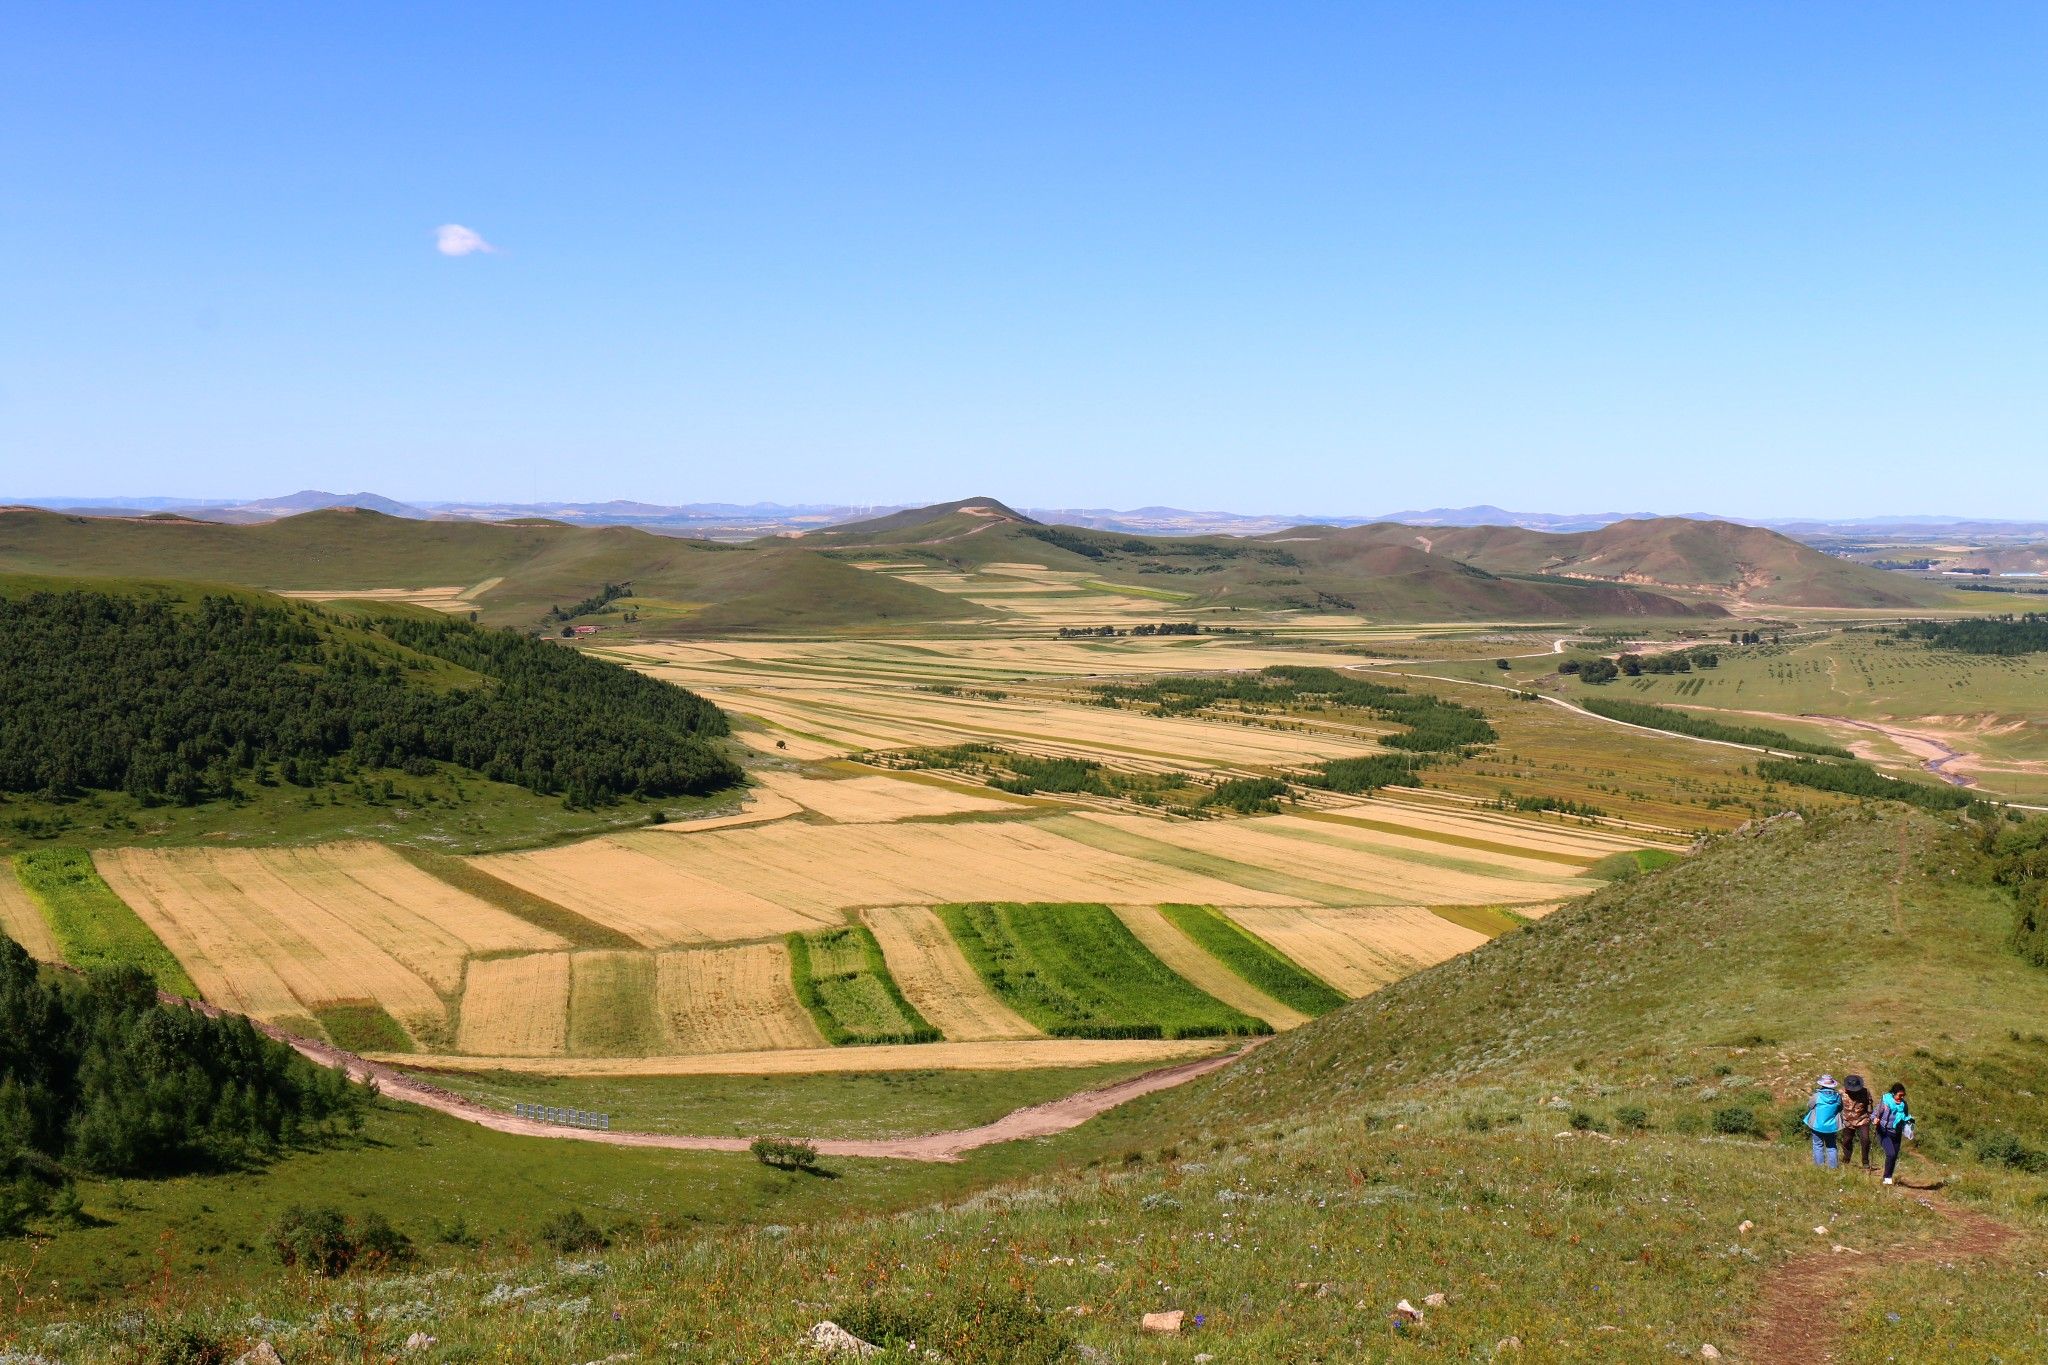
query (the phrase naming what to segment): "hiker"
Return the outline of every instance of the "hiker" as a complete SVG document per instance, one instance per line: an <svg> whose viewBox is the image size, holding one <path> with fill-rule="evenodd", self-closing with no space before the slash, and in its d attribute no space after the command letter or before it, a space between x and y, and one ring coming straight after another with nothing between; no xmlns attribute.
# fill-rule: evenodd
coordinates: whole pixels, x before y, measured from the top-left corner
<svg viewBox="0 0 2048 1365"><path fill-rule="evenodd" d="M1872 1128L1875 1118L1875 1102L1860 1075L1850 1074L1844 1078L1838 1141L1840 1160L1843 1167L1848 1167L1860 1138L1861 1146L1861 1168L1867 1171L1874 1169L1872 1161Z"/></svg>
<svg viewBox="0 0 2048 1365"><path fill-rule="evenodd" d="M1802 1121L1811 1135L1813 1159L1815 1166L1830 1169L1838 1167L1837 1139L1842 1107L1842 1096L1831 1073L1819 1076L1815 1096Z"/></svg>
<svg viewBox="0 0 2048 1365"><path fill-rule="evenodd" d="M1902 1143L1913 1139L1913 1120L1907 1104L1906 1087L1896 1081L1878 1103L1875 1120L1879 1141L1884 1154L1883 1183L1888 1186L1894 1184L1894 1173Z"/></svg>

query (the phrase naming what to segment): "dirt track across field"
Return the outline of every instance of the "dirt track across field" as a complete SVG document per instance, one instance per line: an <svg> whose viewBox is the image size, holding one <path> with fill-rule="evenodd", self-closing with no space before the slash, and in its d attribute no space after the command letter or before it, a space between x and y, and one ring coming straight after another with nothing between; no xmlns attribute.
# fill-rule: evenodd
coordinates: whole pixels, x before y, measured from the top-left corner
<svg viewBox="0 0 2048 1365"><path fill-rule="evenodd" d="M1136 1098L1189 1082L1230 1064L1265 1040L1257 1040L1240 1049L1164 1067L1103 1087L1017 1110L983 1126L904 1138L863 1140L823 1139L814 1143L820 1155L953 1163L969 1152L992 1144L1057 1135ZM657 1149L739 1152L749 1150L748 1138L677 1135L619 1130L594 1130L527 1119L493 1108L411 1077L389 1066L330 1045L293 1035L255 1019L250 1024L321 1065L341 1070L357 1081L374 1083L382 1096L433 1110L494 1131L543 1138ZM177 996L161 996L165 1002L185 1005L217 1017L229 1012Z"/></svg>
<svg viewBox="0 0 2048 1365"><path fill-rule="evenodd" d="M1751 1320L1739 1358L1760 1365L1819 1365L1839 1358L1833 1347L1840 1332L1839 1301L1846 1283L1869 1264L1838 1249L1799 1257L1772 1272L1755 1316ZM1930 1243L1889 1248L1882 1253L1884 1265L1910 1261L1979 1259L1999 1256L2015 1235L2013 1229L1979 1213L1958 1208L1932 1189L1919 1193L1919 1202L1949 1224L1950 1235Z"/></svg>

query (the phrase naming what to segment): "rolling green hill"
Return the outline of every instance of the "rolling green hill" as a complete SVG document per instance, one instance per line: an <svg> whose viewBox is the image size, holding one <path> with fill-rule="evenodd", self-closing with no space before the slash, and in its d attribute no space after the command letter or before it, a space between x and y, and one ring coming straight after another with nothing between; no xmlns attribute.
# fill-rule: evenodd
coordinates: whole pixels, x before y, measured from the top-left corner
<svg viewBox="0 0 2048 1365"><path fill-rule="evenodd" d="M865 572L776 539L740 547L662 536L629 527L578 528L535 518L505 524L404 519L353 509L327 509L253 525L223 525L172 518L83 517L22 508L0 509L0 572L78 576L203 580L285 591L460 588L486 624L535 625L546 619L550 608L583 602L610 584L629 583L642 605L640 626L645 633L820 628L949 619L963 614L960 604L928 588Z"/></svg>
<svg viewBox="0 0 2048 1365"><path fill-rule="evenodd" d="M481 627L417 608L346 604L324 607L252 591L179 583L0 575L0 783L0 848L18 835L49 839L93 824L105 835L185 824L223 814L237 838L262 837L284 811L335 810L369 817L377 807L429 808L460 823L474 799L491 805L505 789L524 793L524 801L577 810L608 810L656 800L707 798L738 784L741 773L725 751L725 715L696 694L540 637Z"/></svg>
<svg viewBox="0 0 2048 1365"><path fill-rule="evenodd" d="M848 559L892 552L970 572L992 563L1035 563L1173 594L1189 607L1353 613L1389 620L1533 620L1718 617L1722 608L1634 585L1594 583L1553 575L1504 576L1441 554L1318 526L1260 538L1143 536L1037 523L992 500L978 497L807 535L798 543L827 551L844 549Z"/></svg>
<svg viewBox="0 0 2048 1365"><path fill-rule="evenodd" d="M1773 605L1887 608L1937 604L1947 596L1938 587L1827 555L1769 529L1683 518L1625 520L1590 532L1549 533L1509 527L1427 528L1382 524L1330 532L1330 538L1417 548L1498 574L1538 574L1577 579L1597 579Z"/></svg>

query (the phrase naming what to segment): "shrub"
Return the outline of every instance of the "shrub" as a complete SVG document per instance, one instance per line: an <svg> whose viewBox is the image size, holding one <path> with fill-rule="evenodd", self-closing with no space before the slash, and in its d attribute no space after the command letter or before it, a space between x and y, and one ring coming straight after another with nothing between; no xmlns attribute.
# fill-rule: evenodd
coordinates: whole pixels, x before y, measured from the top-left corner
<svg viewBox="0 0 2048 1365"><path fill-rule="evenodd" d="M568 1208L557 1212L543 1221L537 1230L540 1240L557 1252L567 1254L594 1250L609 1246L611 1238L604 1230L585 1216L580 1209Z"/></svg>
<svg viewBox="0 0 2048 1365"><path fill-rule="evenodd" d="M1630 1131L1643 1131L1649 1128L1649 1116L1646 1110L1639 1106L1630 1105L1616 1108L1614 1121L1624 1129Z"/></svg>
<svg viewBox="0 0 2048 1365"><path fill-rule="evenodd" d="M2048 1152L2032 1148L2012 1134L1997 1134L1979 1142L1974 1153L1979 1161L2032 1173L2048 1173Z"/></svg>
<svg viewBox="0 0 2048 1365"><path fill-rule="evenodd" d="M1489 1132L1493 1126L1493 1120L1483 1112L1474 1112L1466 1114L1463 1121L1466 1131L1478 1134Z"/></svg>
<svg viewBox="0 0 2048 1365"><path fill-rule="evenodd" d="M937 1299L872 1297L834 1309L833 1319L853 1335L888 1350L914 1347L926 1358L942 1359L958 1365L1048 1365L1068 1358L1070 1344L1059 1326L1030 1298L1010 1289L966 1289Z"/></svg>
<svg viewBox="0 0 2048 1365"><path fill-rule="evenodd" d="M1711 1120L1713 1131L1720 1134L1739 1136L1764 1136L1764 1130L1754 1110L1748 1107L1739 1105L1718 1108L1713 1112Z"/></svg>
<svg viewBox="0 0 2048 1365"><path fill-rule="evenodd" d="M353 1233L357 1260L374 1269L410 1261L414 1254L413 1244L408 1236L391 1225L382 1214L373 1211L363 1214L354 1226Z"/></svg>
<svg viewBox="0 0 2048 1365"><path fill-rule="evenodd" d="M159 1325L146 1337L140 1358L144 1365L221 1365L230 1359L230 1351L221 1340L189 1325Z"/></svg>
<svg viewBox="0 0 2048 1365"><path fill-rule="evenodd" d="M749 1150L761 1164L783 1170L813 1170L817 1168L819 1157L816 1145L806 1140L758 1137L750 1145Z"/></svg>
<svg viewBox="0 0 2048 1365"><path fill-rule="evenodd" d="M282 1264L290 1268L302 1269L311 1274L331 1278L345 1273L355 1261L356 1247L350 1236L344 1215L334 1207L292 1205L273 1224L269 1236Z"/></svg>

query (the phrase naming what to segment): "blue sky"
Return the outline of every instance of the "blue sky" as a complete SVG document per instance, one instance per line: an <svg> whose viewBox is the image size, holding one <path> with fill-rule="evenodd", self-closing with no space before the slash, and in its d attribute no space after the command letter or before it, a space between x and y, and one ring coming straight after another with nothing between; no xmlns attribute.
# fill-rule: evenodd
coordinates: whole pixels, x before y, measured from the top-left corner
<svg viewBox="0 0 2048 1365"><path fill-rule="evenodd" d="M1747 515L1943 512L2048 517L2048 81L2048 10L2038 6L1594 4L70 5L0 4L0 493L255 496L309 486L417 497L910 502L986 492L1022 504L1359 513L1478 502L1561 510L1717 510ZM434 233L462 224L497 249L444 256Z"/></svg>

